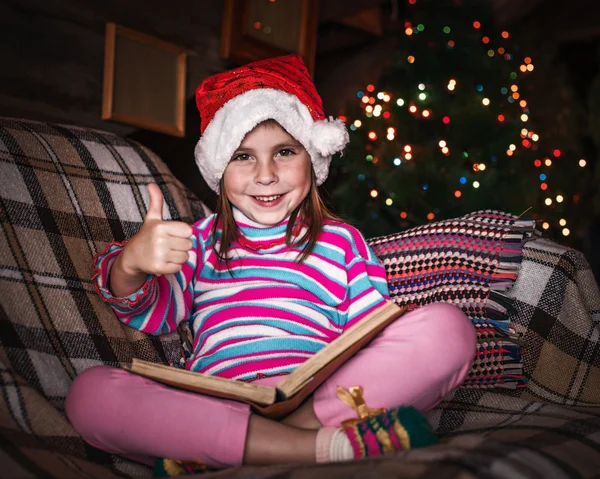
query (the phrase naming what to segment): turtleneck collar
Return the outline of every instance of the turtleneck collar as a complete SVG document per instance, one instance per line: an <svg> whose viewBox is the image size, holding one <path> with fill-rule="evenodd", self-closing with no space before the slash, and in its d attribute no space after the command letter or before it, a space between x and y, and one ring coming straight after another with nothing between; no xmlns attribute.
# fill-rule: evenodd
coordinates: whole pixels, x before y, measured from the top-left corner
<svg viewBox="0 0 600 479"><path fill-rule="evenodd" d="M258 251L271 252L279 249L283 246L286 246L285 241L286 232L289 221L289 217L285 218L282 222L275 225L264 225L256 222L248 218L243 212L232 205L233 216L239 230L240 236L237 241L243 246L250 249ZM297 218L293 233L293 239L304 233L300 219Z"/></svg>

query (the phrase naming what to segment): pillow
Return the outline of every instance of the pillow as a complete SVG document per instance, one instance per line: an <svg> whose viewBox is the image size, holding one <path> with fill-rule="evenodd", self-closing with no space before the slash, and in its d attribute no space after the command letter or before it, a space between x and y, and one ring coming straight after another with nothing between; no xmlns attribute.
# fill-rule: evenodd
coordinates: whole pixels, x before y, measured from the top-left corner
<svg viewBox="0 0 600 479"><path fill-rule="evenodd" d="M472 368L463 386L474 388L504 387L513 389L526 387L526 379L523 373L523 344L508 318L508 309L513 301L504 294L512 287L518 273L524 241L533 235L535 224L533 220L522 220L512 215L497 211L486 210L469 214L463 217L435 222L392 235L373 238L367 241L385 266L391 299L399 305L407 305L412 309L427 304L441 301L450 303L460 308L471 320L477 332L477 349Z"/></svg>

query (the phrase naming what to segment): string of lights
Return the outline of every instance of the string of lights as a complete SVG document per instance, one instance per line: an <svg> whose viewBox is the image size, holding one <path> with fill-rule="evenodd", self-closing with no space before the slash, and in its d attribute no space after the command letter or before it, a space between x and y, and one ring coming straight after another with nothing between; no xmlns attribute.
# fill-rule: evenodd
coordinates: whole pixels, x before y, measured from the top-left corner
<svg viewBox="0 0 600 479"><path fill-rule="evenodd" d="M423 209L424 193L432 194L435 189L448 188L448 180L455 183L450 188L452 212L461 210L460 201L470 201L469 205L477 205L477 199L467 189L483 191L502 208L502 195L518 196L517 182L526 188L537 189L540 194L530 195L532 214L545 230L555 229L565 236L571 234L565 204L575 205L582 199L574 183L565 187L564 172L576 168L584 171L588 163L585 158L575 158L547 140L530 124L535 123L522 83L536 70L531 56L519 54L517 48L509 44L513 36L506 30L492 32L494 25L481 19L473 19L467 27L464 22L430 25L424 21L405 20L403 33L406 40L398 49L400 67L391 73L379 89L374 81L356 93L358 108L351 116L341 116L349 125L352 143L358 139L363 151L362 160L369 168L357 167L357 180L368 185L364 190L370 205L370 221L378 221L384 212L384 206L397 217L417 223L434 220L444 213L444 197L431 197L443 202L427 211ZM401 183L403 176L423 180L423 175L415 170L421 161L437 164L445 183L424 180L420 183L421 199L411 204L419 207L410 208L412 197L403 194L397 183L390 180L396 175ZM489 122L490 116L497 125L470 138L464 131L484 118ZM483 65L478 72L492 72L484 74L471 73L468 68L474 61ZM453 56L445 64L441 59L443 54ZM408 0L410 7L417 5L417 0ZM469 40L481 42L479 48ZM422 171L436 169L430 165Z"/></svg>

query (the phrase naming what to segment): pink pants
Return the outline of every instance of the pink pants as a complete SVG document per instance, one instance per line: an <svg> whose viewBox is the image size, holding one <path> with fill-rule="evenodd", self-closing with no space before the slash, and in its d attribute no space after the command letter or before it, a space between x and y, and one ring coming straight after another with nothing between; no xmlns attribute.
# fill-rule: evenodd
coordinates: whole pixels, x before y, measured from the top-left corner
<svg viewBox="0 0 600 479"><path fill-rule="evenodd" d="M66 400L66 413L73 426L89 444L108 452L122 455L151 464L156 457L198 461L218 468L239 465L243 459L250 408L245 404L176 390L120 369L101 366L88 369L74 380ZM460 310L446 303L436 303L408 313L389 326L365 348L352 358L319 388L314 393L314 412L324 426L338 426L344 420L355 416L355 412L337 397L336 387L363 386L365 402L370 407L392 408L402 405L412 405L423 411L430 409L465 379L474 358L476 345L475 331L471 323ZM256 382L274 384L281 378L272 377Z"/></svg>

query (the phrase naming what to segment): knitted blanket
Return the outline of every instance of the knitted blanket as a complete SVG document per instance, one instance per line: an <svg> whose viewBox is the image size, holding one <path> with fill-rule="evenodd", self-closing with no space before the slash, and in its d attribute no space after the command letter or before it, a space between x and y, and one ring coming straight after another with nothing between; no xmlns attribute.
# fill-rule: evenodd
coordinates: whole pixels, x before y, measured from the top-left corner
<svg viewBox="0 0 600 479"><path fill-rule="evenodd" d="M477 332L478 346L472 369L464 384L465 387L488 387L523 388L527 382L523 372L523 343L515 330L509 323L508 311L513 301L505 294L512 286L517 276L521 261L522 249L525 240L533 236L535 224L534 220L521 220L514 216L499 211L483 211L473 213L460 218L440 221L411 229L397 234L372 239L367 241L385 265L391 297L398 305L407 305L411 309L434 302L448 302L460 308L472 320Z"/></svg>

